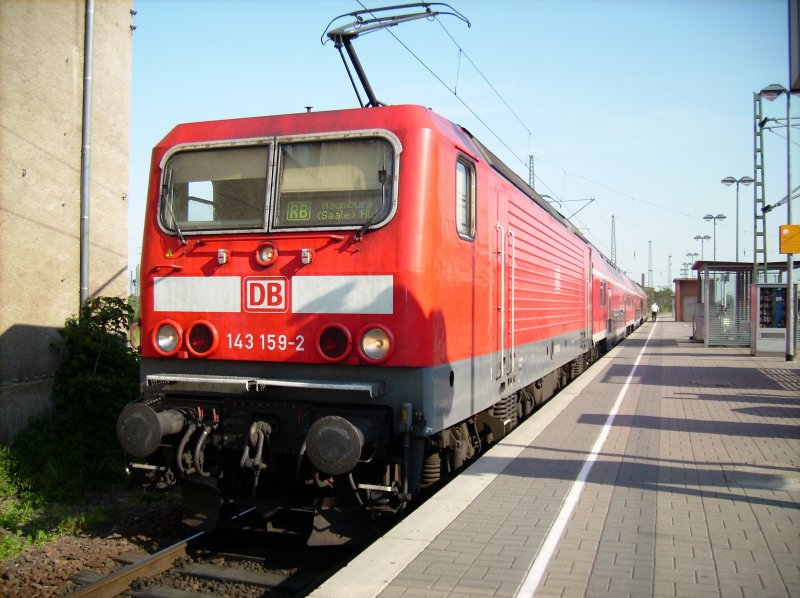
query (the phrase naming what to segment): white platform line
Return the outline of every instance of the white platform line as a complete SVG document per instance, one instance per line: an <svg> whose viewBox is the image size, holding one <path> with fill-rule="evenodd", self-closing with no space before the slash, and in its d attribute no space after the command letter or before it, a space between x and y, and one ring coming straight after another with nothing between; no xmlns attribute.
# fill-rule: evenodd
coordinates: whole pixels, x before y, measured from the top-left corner
<svg viewBox="0 0 800 598"><path fill-rule="evenodd" d="M548 564L551 559L568 523L595 462L605 443L610 433L611 427L632 381L645 350L656 327L655 323L634 363L631 371L622 387L601 431L568 493L542 544L530 565L527 573L515 596L519 598L532 598L541 582Z"/></svg>

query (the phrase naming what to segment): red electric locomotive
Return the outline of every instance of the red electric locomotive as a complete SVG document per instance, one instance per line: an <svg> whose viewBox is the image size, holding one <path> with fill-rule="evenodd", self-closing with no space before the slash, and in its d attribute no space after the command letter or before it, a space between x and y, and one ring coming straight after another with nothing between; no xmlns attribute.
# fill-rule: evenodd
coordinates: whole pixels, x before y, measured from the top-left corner
<svg viewBox="0 0 800 598"><path fill-rule="evenodd" d="M467 131L423 107L404 105L178 125L154 148L144 231L141 277L142 400L127 406L118 419L118 436L129 454L150 460L166 481L181 480L188 507L212 524L222 503L293 505L317 510L351 504L371 512L398 511L411 497L500 437L642 320L644 292L605 259L580 233Z"/></svg>
<svg viewBox="0 0 800 598"><path fill-rule="evenodd" d="M344 47L369 99L368 108L179 125L153 150L140 275L143 398L125 407L116 426L122 445L165 483L181 482L187 509L198 523L213 525L223 504L251 503L267 509L286 505L318 514L314 529L331 531L316 543L338 542L354 532L329 525L333 516L352 508L374 515L399 512L411 498L509 432L526 415L643 320L644 293L589 244L574 227L463 128L420 106L380 106L350 45L357 34L443 13L467 20L456 11L434 12L436 2L351 12L356 21L327 33L341 53ZM421 12L386 17L374 13L417 6Z"/></svg>

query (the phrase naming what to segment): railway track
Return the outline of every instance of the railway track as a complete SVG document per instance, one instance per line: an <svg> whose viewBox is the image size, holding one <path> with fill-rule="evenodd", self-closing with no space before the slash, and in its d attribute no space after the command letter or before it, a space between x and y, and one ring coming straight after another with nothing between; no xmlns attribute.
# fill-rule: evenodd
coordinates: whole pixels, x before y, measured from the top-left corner
<svg viewBox="0 0 800 598"><path fill-rule="evenodd" d="M306 595L348 562L362 547L307 547L301 537L250 526L246 524L236 527L229 526L212 533L197 533L152 554L132 553L119 557L121 568L108 575L87 571L73 576L65 594L75 598L108 598L119 596L138 598L187 598L193 596L224 596L234 598L268 597L273 598L294 598Z"/></svg>
<svg viewBox="0 0 800 598"><path fill-rule="evenodd" d="M223 596L233 598L293 598L305 596L354 558L368 544L323 547L306 545L307 533L280 532L265 522L275 520L261 517L254 507L236 516L213 532L199 532L153 554L131 554L119 556L122 566L116 572L106 575L90 572L75 575L70 580L78 589L67 588L65 594L75 598L109 598L119 596L134 598L189 598L201 596ZM425 491L405 515L410 513L448 481L450 476ZM535 405L529 417L541 406Z"/></svg>

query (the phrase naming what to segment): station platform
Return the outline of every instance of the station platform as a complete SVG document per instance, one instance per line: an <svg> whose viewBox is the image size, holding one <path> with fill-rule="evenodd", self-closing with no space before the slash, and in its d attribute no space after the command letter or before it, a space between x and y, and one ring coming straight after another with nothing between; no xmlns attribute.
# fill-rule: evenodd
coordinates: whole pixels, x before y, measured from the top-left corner
<svg viewBox="0 0 800 598"><path fill-rule="evenodd" d="M523 596L800 596L800 360L788 363L784 357L752 357L746 348L707 347L690 341L691 324L660 319L657 323L647 322L470 467L310 595L317 598Z"/></svg>

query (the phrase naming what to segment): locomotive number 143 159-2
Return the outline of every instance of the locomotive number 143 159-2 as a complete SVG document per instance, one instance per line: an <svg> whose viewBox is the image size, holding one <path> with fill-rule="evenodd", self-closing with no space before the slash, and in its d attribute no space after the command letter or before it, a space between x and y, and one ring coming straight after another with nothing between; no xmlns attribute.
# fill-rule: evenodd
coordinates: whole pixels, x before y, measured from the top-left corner
<svg viewBox="0 0 800 598"><path fill-rule="evenodd" d="M247 350L274 351L290 351L303 352L305 340L304 336L300 335L291 338L284 334L262 333L258 334L250 333L229 333L226 335L227 349Z"/></svg>

